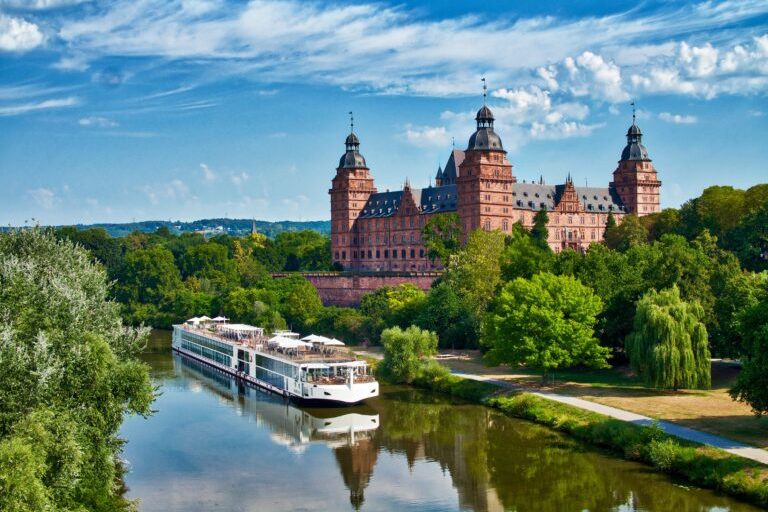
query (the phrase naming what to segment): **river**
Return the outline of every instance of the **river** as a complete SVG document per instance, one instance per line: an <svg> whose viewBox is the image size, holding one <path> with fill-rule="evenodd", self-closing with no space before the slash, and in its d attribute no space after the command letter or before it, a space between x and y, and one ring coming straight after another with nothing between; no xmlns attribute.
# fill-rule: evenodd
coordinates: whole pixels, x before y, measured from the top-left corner
<svg viewBox="0 0 768 512"><path fill-rule="evenodd" d="M341 409L306 409L287 403L281 398L238 383L229 377L170 352L170 332L156 331L143 357L161 394L154 405L156 413L149 418L127 417L121 435L127 441L123 456L129 469L125 479L130 499L139 499L142 512L278 511L283 510L330 511L356 510L373 511L606 511L745 512L759 509L709 491L679 485L641 465L612 458L538 425L511 418L483 406L452 402L440 396L404 387L382 387L381 396L361 406Z"/></svg>

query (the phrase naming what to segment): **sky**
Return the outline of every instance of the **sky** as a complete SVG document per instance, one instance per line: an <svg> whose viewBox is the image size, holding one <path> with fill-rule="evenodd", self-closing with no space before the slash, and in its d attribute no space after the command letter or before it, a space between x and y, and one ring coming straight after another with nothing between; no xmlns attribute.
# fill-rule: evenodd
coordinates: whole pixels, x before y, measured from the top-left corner
<svg viewBox="0 0 768 512"><path fill-rule="evenodd" d="M414 187L427 186L453 146L463 149L474 129L474 114L482 104L482 76L488 81L488 102L517 179L562 183L569 172L577 185L607 186L624 144L634 99L645 143L662 180L662 207L676 207L713 184L744 188L768 180L765 137L768 127L768 4L765 0L645 2L525 0L480 2L244 0L0 0L0 225L186 220L215 217L304 220L330 218L328 189L349 131L349 111L354 112L355 131L379 190L396 189L408 178Z"/></svg>

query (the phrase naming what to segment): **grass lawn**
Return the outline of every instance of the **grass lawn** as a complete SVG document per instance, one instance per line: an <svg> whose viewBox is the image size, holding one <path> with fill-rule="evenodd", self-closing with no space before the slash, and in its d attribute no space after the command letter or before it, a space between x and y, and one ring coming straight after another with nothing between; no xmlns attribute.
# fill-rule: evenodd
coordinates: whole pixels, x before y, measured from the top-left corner
<svg viewBox="0 0 768 512"><path fill-rule="evenodd" d="M555 385L542 386L540 373L524 368L501 367L485 367L478 352L464 351L470 358L440 361L453 370L484 375L499 379L510 380L532 388L554 391L675 423L768 449L768 417L756 418L747 405L732 400L726 392L737 376L739 369L726 363L714 362L712 369L712 389L707 391L687 390L677 392L648 389L625 367L617 367L607 370L572 370L557 372Z"/></svg>

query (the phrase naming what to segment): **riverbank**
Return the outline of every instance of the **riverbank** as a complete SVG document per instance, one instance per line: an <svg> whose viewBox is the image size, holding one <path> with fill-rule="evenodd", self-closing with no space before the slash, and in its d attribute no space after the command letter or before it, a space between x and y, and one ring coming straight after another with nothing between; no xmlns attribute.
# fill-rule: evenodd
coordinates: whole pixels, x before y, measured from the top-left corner
<svg viewBox="0 0 768 512"><path fill-rule="evenodd" d="M565 404L556 402L525 392L514 392L510 395L507 389L492 383L465 379L453 374L434 374L422 376L414 382L416 386L493 407L510 416L529 420L549 427L572 436L579 440L606 450L625 459L646 463L659 471L683 479L691 484L716 490L768 508L768 466L731 454L716 448L680 439L666 433L656 426L646 427L615 419Z"/></svg>

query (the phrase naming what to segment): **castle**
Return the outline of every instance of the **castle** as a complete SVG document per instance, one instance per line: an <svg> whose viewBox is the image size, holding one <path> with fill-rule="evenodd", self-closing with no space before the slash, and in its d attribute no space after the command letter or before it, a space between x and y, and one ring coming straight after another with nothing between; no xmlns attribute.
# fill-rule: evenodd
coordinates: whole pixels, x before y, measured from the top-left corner
<svg viewBox="0 0 768 512"><path fill-rule="evenodd" d="M570 176L561 185L517 181L500 137L494 130L494 116L485 102L476 115L477 128L470 138L465 151L453 149L444 168L438 168L434 186L420 189L412 188L407 180L402 190L378 192L371 173L360 150L360 142L353 127L345 142L346 150L339 162L329 193L331 197L331 245L333 263L346 270L411 272L438 269L441 262L431 262L421 239L422 228L433 215L449 212L457 212L464 237L474 229L495 230L509 234L517 221L530 230L538 210L546 209L548 216L548 244L556 253L568 247L583 252L590 244L602 241L608 216L611 212L618 224L626 214L644 215L660 211L659 193L661 184L647 150L642 143L642 133L633 116L633 122L626 135L627 141L608 187L576 187Z"/></svg>

